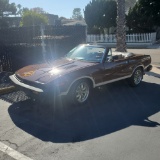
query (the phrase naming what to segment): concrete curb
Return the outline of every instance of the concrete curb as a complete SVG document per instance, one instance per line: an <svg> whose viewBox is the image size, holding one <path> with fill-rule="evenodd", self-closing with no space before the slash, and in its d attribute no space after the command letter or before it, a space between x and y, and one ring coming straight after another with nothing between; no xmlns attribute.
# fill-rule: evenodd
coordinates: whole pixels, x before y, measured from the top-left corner
<svg viewBox="0 0 160 160"><path fill-rule="evenodd" d="M6 94L14 91L15 90L15 86L10 86L8 87L0 88L0 95Z"/></svg>
<svg viewBox="0 0 160 160"><path fill-rule="evenodd" d="M160 66L153 65L153 67L151 71L147 72L146 71L146 75L150 76L154 76L155 77L160 78Z"/></svg>
<svg viewBox="0 0 160 160"><path fill-rule="evenodd" d="M160 66L157 66L153 65L153 67L151 71L152 72L153 72L160 75Z"/></svg>

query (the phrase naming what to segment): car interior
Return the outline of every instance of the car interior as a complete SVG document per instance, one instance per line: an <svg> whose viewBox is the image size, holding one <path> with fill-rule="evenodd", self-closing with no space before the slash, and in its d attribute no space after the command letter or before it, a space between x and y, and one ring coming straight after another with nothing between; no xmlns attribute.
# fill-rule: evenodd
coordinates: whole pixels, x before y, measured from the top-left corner
<svg viewBox="0 0 160 160"><path fill-rule="evenodd" d="M109 59L115 60L119 60L126 59L135 55L132 53L128 53L116 52L112 52L112 53L109 57L111 58Z"/></svg>

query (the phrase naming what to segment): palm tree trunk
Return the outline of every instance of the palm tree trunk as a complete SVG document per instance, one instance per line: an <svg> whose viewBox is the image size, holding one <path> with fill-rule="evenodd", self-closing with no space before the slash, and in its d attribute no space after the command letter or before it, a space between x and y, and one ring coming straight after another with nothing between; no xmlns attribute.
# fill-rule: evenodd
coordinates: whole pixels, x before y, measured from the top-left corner
<svg viewBox="0 0 160 160"><path fill-rule="evenodd" d="M125 19L125 0L117 0L117 36L116 34L117 42L116 51L122 52L126 52L126 37L125 24L126 20Z"/></svg>

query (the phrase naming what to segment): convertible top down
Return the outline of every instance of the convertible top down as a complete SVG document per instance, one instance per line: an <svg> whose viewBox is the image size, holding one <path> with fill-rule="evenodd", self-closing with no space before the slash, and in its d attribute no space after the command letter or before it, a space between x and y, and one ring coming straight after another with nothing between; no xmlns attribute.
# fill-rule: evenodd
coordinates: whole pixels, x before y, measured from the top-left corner
<svg viewBox="0 0 160 160"><path fill-rule="evenodd" d="M39 97L46 95L52 99L53 99L53 95L68 96L69 101L75 104L81 104L85 103L88 99L90 95L91 89L97 87L113 82L124 79L129 79L131 86L135 86L139 85L146 71L152 70L151 61L151 57L148 55L143 55L131 53L112 52L112 50L106 47L99 45L95 45L83 44L79 45L73 49L65 56L59 59L51 61L50 63L31 65L23 68L17 71L14 75L10 76L10 78L14 83L17 86L24 90L30 96L34 98Z"/></svg>

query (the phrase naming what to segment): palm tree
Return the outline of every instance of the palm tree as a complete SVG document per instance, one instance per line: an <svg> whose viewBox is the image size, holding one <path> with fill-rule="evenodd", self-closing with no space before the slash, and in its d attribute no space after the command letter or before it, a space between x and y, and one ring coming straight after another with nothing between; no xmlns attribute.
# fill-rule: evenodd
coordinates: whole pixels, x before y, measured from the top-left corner
<svg viewBox="0 0 160 160"><path fill-rule="evenodd" d="M122 52L126 52L126 37L125 24L126 20L125 22L125 0L117 0L117 36L116 34L117 42L116 51Z"/></svg>

